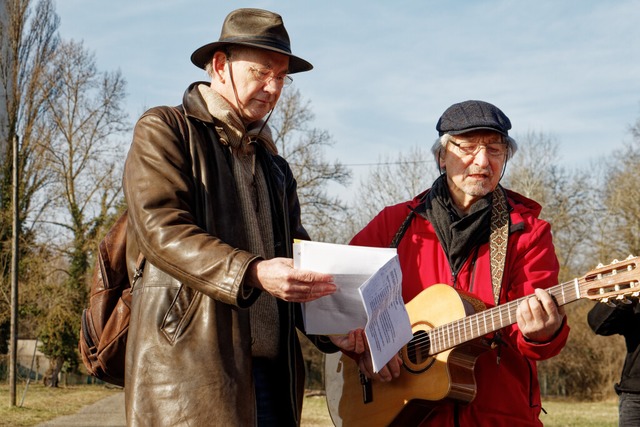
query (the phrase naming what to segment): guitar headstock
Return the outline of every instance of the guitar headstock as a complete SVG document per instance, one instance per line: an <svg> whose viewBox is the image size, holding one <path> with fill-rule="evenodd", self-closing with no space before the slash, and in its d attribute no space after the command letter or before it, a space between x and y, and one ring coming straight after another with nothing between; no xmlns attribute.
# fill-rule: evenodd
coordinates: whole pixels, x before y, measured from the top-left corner
<svg viewBox="0 0 640 427"><path fill-rule="evenodd" d="M614 260L610 265L603 265L601 264L578 281L581 289L581 296L587 298L611 304L615 302L624 303L629 303L628 297L636 297L640 296L640 257L629 256L628 258L622 261Z"/></svg>

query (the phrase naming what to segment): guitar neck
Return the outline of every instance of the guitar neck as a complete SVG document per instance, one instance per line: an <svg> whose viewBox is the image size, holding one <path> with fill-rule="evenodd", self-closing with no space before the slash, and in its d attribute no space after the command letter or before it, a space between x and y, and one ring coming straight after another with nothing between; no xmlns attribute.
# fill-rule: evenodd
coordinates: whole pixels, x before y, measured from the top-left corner
<svg viewBox="0 0 640 427"><path fill-rule="evenodd" d="M450 323L438 326L429 331L430 354L436 354L501 329L512 324L516 323L516 313L519 303L531 296L526 296L499 306L476 313ZM576 279L546 289L560 307L580 299L580 279Z"/></svg>

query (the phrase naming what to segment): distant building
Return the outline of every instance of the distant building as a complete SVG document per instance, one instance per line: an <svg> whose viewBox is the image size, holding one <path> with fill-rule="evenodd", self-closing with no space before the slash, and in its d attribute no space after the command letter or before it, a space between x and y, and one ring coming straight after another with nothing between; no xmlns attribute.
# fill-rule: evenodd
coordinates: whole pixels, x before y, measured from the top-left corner
<svg viewBox="0 0 640 427"><path fill-rule="evenodd" d="M17 362L18 378L22 379L31 378L31 381L42 381L50 366L50 360L42 353L38 347L42 343L35 339L19 339L17 346ZM60 372L57 377L61 384L69 385L78 384L103 384L103 381L97 379L87 375L82 363L77 372ZM1 421L0 425L3 425Z"/></svg>
<svg viewBox="0 0 640 427"><path fill-rule="evenodd" d="M19 339L17 347L17 362L20 376L26 377L30 374L32 379L40 380L43 376L49 367L49 361L46 357L37 347L37 340L33 339Z"/></svg>

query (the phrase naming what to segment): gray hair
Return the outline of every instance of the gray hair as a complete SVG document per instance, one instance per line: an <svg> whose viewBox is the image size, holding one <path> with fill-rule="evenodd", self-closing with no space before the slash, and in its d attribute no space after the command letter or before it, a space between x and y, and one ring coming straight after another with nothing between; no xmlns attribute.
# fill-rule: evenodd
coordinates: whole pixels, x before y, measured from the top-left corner
<svg viewBox="0 0 640 427"><path fill-rule="evenodd" d="M443 153L447 145L450 141L455 138L451 135L445 132L441 137L437 138L432 147L431 146L431 151L434 156L435 162L436 160L436 165L440 168L439 160ZM502 135L503 142L507 144L507 155L506 160L510 160L513 156L517 150L517 144L515 140L511 137Z"/></svg>

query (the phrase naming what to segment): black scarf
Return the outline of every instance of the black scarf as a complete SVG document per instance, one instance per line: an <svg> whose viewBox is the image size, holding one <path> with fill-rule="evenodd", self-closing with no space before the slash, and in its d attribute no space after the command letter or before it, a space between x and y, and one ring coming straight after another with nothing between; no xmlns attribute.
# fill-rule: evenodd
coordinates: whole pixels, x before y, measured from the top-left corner
<svg viewBox="0 0 640 427"><path fill-rule="evenodd" d="M428 220L433 226L437 236L447 256L452 271L457 274L471 254L475 250L482 244L488 242L490 231L490 222L493 193L487 195L473 204L468 215L461 217L453 205L447 184L446 175L442 174L434 183L430 190L425 196L424 203L416 209L416 213Z"/></svg>

